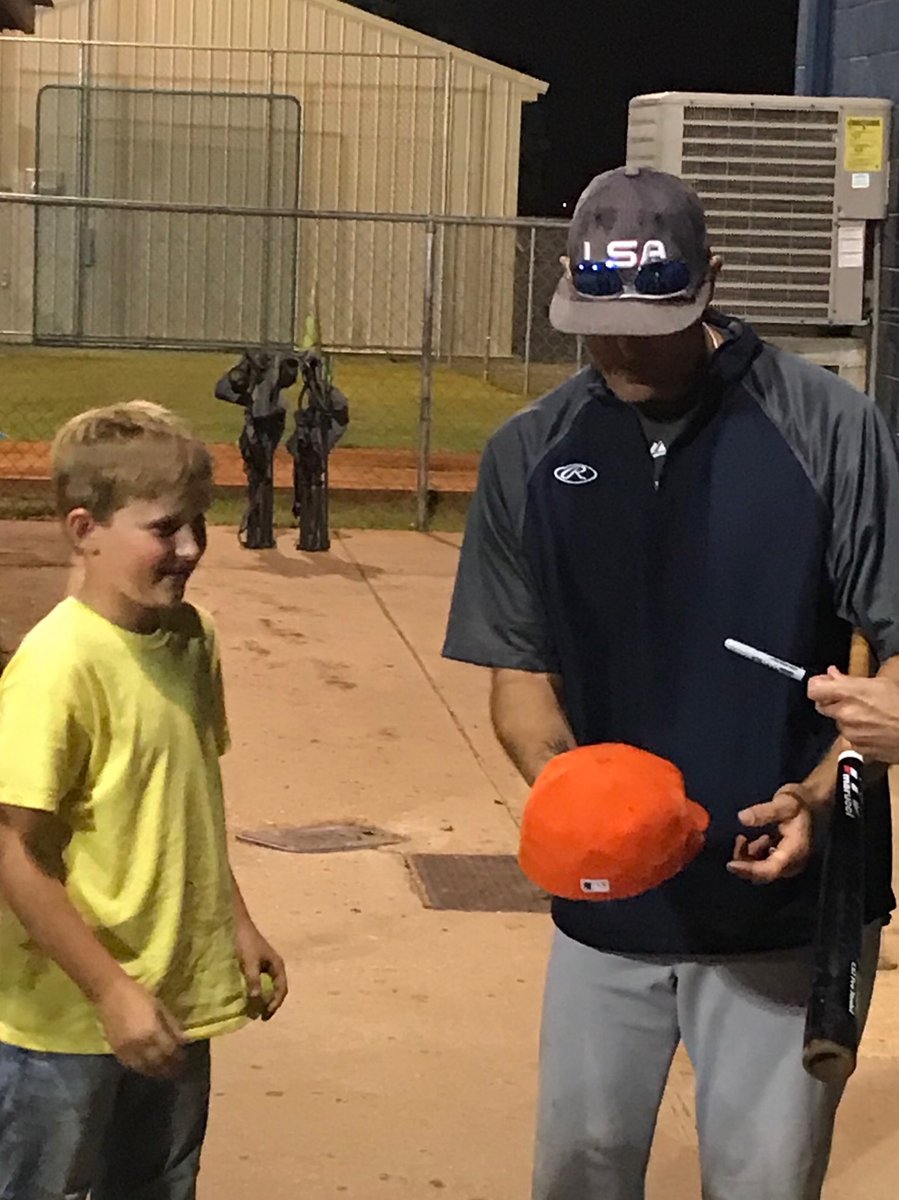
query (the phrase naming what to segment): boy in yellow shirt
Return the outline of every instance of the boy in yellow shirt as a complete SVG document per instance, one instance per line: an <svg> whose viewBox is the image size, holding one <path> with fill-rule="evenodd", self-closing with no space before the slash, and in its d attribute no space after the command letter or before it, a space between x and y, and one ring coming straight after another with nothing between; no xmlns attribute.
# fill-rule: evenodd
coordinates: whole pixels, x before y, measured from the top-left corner
<svg viewBox="0 0 899 1200"><path fill-rule="evenodd" d="M80 414L59 431L53 449L54 483L62 525L84 568L81 584L27 635L0 679L0 1200L83 1200L192 1200L209 1101L209 1038L242 1026L250 1013L271 1017L287 995L284 963L255 928L229 868L219 760L228 743L219 655L212 621L183 600L186 583L203 555L212 472L208 452L180 421L157 405L138 401ZM263 995L261 976L272 979L271 993Z"/></svg>

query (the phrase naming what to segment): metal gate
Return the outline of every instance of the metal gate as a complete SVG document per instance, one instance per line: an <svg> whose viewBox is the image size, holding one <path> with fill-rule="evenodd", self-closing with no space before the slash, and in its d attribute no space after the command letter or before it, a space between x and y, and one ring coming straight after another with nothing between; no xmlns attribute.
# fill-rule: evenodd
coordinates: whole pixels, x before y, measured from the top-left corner
<svg viewBox="0 0 899 1200"><path fill-rule="evenodd" d="M249 344L292 345L296 336L298 222L280 217L90 209L38 208L35 232L34 339L43 344L234 347ZM282 209L298 208L301 135L300 105L294 96L49 85L38 93L35 191L136 201Z"/></svg>

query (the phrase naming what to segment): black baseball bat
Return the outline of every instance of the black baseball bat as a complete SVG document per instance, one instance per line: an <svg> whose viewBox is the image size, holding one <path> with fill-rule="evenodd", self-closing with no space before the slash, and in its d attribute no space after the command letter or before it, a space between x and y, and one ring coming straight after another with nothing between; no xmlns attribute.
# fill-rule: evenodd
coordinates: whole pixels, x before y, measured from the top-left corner
<svg viewBox="0 0 899 1200"><path fill-rule="evenodd" d="M817 925L813 954L813 984L807 1010L803 1056L804 1068L821 1082L845 1083L855 1070L859 1038L860 973L863 936L865 880L863 759L855 750L840 754L828 837L823 858Z"/></svg>

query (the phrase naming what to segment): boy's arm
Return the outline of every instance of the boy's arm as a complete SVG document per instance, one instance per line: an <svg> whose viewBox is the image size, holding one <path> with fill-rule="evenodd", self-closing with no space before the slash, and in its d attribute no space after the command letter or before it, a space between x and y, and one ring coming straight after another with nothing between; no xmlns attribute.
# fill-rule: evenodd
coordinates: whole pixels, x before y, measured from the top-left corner
<svg viewBox="0 0 899 1200"><path fill-rule="evenodd" d="M71 902L61 881L46 871L34 849L41 841L41 833L54 818L50 813L0 804L0 895L38 946L75 982L90 1002L96 1006L104 1032L116 1057L130 1069L152 1076L167 1076L178 1070L182 1053L182 1034L175 1021L159 1002L129 976L101 944Z"/></svg>
<svg viewBox="0 0 899 1200"><path fill-rule="evenodd" d="M246 980L251 1013L262 1016L263 1020L269 1020L282 1005L288 993L287 975L284 962L259 931L252 920L232 870L231 874L238 955L242 971ZM272 995L263 995L260 976L263 972L272 979Z"/></svg>
<svg viewBox="0 0 899 1200"><path fill-rule="evenodd" d="M248 1010L253 1017L260 1016L265 1020L270 1019L282 1005L288 993L287 975L284 962L259 931L251 917L233 872L230 868L238 960L247 985ZM206 635L213 699L213 713L214 735L219 756L223 756L231 745L227 720L222 665L216 629L213 621L207 614L201 614ZM271 994L263 994L261 976L264 972L272 981Z"/></svg>
<svg viewBox="0 0 899 1200"><path fill-rule="evenodd" d="M251 917L233 872L229 867L231 881L238 960L247 985L248 1011L254 1018L260 1016L265 1020L270 1019L282 1005L288 993L285 963L259 931ZM213 722L216 747L221 758L231 746L227 719L222 664L215 624L208 615L201 613L206 639L213 700ZM263 994L261 976L264 972L272 981L271 994Z"/></svg>

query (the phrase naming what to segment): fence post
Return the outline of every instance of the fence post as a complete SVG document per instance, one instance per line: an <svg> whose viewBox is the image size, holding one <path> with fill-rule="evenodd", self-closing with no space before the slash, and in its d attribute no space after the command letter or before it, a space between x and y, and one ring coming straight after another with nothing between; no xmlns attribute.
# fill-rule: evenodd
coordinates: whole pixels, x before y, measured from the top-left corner
<svg viewBox="0 0 899 1200"><path fill-rule="evenodd" d="M272 165L274 157L274 102L275 50L269 50L266 54L266 109L265 148L263 166L263 185L264 203L266 207L273 208L273 178ZM262 245L260 279L261 297L259 339L261 345L266 346L269 340L271 269L271 246L273 218L262 218Z"/></svg>
<svg viewBox="0 0 899 1200"><path fill-rule="evenodd" d="M490 375L492 351L492 335L494 327L495 273L496 243L496 226L490 225L489 231L488 273L487 294L487 330L485 336L482 369L482 377L485 383L490 381Z"/></svg>
<svg viewBox="0 0 899 1200"><path fill-rule="evenodd" d="M83 41L79 43L78 64L79 97L77 123L77 196L89 197L91 189L90 169L92 104L90 91L92 64L92 47ZM75 210L76 232L74 298L74 332L79 342L83 339L86 283L85 272L91 259L88 251L91 215L88 209L82 207ZM88 24L93 22L93 3L88 3ZM35 223L39 222L39 210L35 209Z"/></svg>
<svg viewBox="0 0 899 1200"><path fill-rule="evenodd" d="M436 253L436 224L432 219L426 226L424 287L423 296L421 368L417 489L416 529L425 533L429 524L429 476L431 441L433 389L433 349Z"/></svg>
<svg viewBox="0 0 899 1200"><path fill-rule="evenodd" d="M536 243L536 226L532 226L530 230L526 325L524 355L523 394L525 398L529 395L534 307L534 286Z"/></svg>
<svg viewBox="0 0 899 1200"><path fill-rule="evenodd" d="M442 244L442 258L444 262L450 261L449 273L443 272L441 279L441 310L444 315L442 326L448 329L445 338L445 359L448 367L452 367L455 355L457 330L456 309L460 275L459 264L460 245L463 241L464 226L457 223L447 223L443 225ZM452 247L446 247L449 239Z"/></svg>

